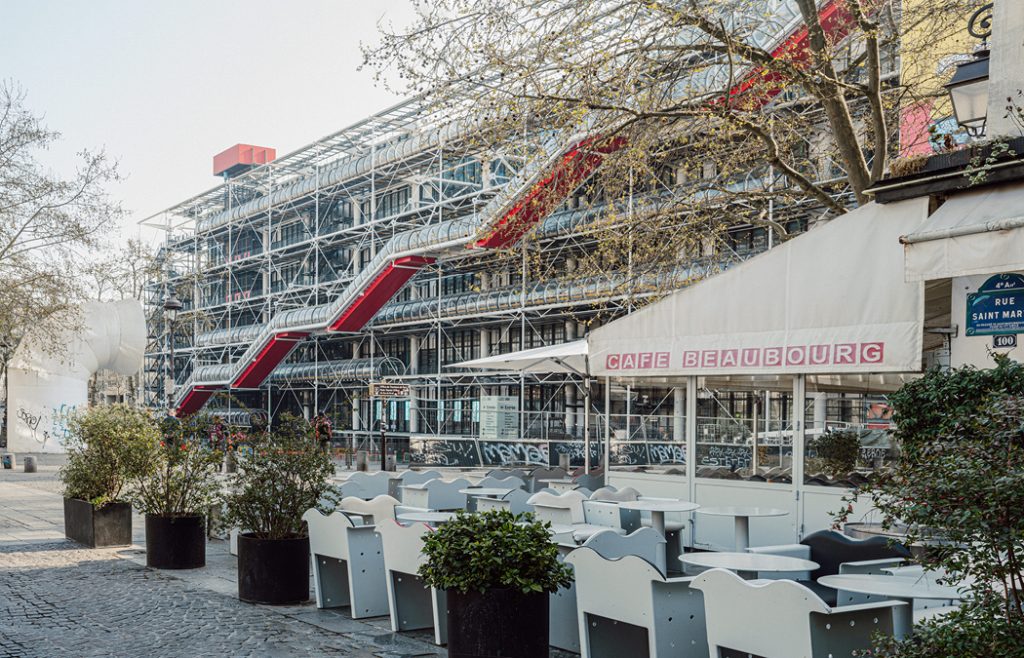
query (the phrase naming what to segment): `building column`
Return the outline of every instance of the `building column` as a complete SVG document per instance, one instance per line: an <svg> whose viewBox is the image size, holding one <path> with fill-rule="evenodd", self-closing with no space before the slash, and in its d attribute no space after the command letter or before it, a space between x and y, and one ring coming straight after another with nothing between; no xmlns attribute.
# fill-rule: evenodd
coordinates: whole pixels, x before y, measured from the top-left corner
<svg viewBox="0 0 1024 658"><path fill-rule="evenodd" d="M827 417L827 393L818 392L813 394L813 425L811 429L817 429L821 430L825 428Z"/></svg>
<svg viewBox="0 0 1024 658"><path fill-rule="evenodd" d="M485 358L491 356L490 335L490 330L486 327L479 329L480 354L478 358Z"/></svg>
<svg viewBox="0 0 1024 658"><path fill-rule="evenodd" d="M685 423L686 387L675 387L673 390L673 427L672 440L676 442L681 442L685 441Z"/></svg>

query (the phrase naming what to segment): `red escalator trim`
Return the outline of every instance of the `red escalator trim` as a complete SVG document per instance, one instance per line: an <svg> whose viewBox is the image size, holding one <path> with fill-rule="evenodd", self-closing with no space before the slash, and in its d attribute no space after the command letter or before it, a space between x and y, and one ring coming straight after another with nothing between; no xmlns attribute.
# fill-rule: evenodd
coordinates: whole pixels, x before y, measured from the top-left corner
<svg viewBox="0 0 1024 658"><path fill-rule="evenodd" d="M552 209L581 184L598 168L606 155L622 148L626 143L625 138L615 137L595 147L595 142L600 138L594 137L582 141L569 149L561 158L548 175L537 183L497 222L488 236L474 243L474 247L490 249L501 248L516 242L534 225L549 214Z"/></svg>
<svg viewBox="0 0 1024 658"><path fill-rule="evenodd" d="M767 70L763 67L757 67L729 92L730 99L742 96L754 90L754 95L747 102L751 110L760 108L781 92L781 82L785 77L782 73ZM822 7L819 13L819 20L827 37L837 41L847 37L856 22L843 1L835 0ZM808 45L809 39L809 31L806 25L802 25L771 53L774 58L788 60L803 67L810 66ZM776 82L780 82L779 86L770 86Z"/></svg>
<svg viewBox="0 0 1024 658"><path fill-rule="evenodd" d="M515 243L534 225L546 216L599 167L606 155L622 148L627 143L624 137L613 138L597 148L589 149L600 137L591 137L568 149L549 174L535 185L495 224L491 233L470 246L488 249L501 248ZM757 95L747 102L754 108L762 106L781 91L781 86L771 86L763 90L755 89L782 80L782 74L757 67L729 92L730 99L753 91ZM838 41L848 35L855 21L844 3L838 0L828 3L819 13L820 22L827 36ZM774 57L788 59L801 65L809 64L808 50L809 30L805 24L771 52ZM725 102L724 97L716 103Z"/></svg>
<svg viewBox="0 0 1024 658"><path fill-rule="evenodd" d="M330 325L329 330L335 332L355 332L360 330L409 280L423 266L434 263L436 259L422 256L407 256L392 261L341 314L336 321Z"/></svg>
<svg viewBox="0 0 1024 658"><path fill-rule="evenodd" d="M284 360L297 344L307 337L309 333L297 332L283 332L275 335L259 353L255 358L232 383L232 388L258 388L280 362Z"/></svg>
<svg viewBox="0 0 1024 658"><path fill-rule="evenodd" d="M193 388L188 392L176 411L176 417L181 418L192 415L201 409L209 398L218 390L217 387L208 387L198 386Z"/></svg>

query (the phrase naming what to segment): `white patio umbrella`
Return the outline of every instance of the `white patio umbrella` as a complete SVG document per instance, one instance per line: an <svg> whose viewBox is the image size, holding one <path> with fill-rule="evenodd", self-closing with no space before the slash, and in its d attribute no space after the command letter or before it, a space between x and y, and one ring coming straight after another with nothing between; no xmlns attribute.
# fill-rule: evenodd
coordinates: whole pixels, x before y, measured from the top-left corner
<svg viewBox="0 0 1024 658"><path fill-rule="evenodd" d="M585 470L588 474L591 470L590 449L590 425L591 383L587 339L574 341L476 359L445 366L451 368L478 369L540 374L563 373L573 373L584 379L584 448Z"/></svg>

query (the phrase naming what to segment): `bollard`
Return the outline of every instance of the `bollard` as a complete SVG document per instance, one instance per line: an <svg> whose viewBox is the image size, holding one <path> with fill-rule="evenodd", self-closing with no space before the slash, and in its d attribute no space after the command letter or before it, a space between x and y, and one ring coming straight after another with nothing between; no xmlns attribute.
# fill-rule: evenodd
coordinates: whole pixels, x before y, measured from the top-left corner
<svg viewBox="0 0 1024 658"><path fill-rule="evenodd" d="M4 469L12 469L16 468L16 457L14 453L5 453L2 457L2 464Z"/></svg>
<svg viewBox="0 0 1024 658"><path fill-rule="evenodd" d="M364 472L368 470L368 451L364 450L360 450L356 452L356 470L359 471L364 471Z"/></svg>
<svg viewBox="0 0 1024 658"><path fill-rule="evenodd" d="M568 472L570 469L570 454L559 454L559 466Z"/></svg>
<svg viewBox="0 0 1024 658"><path fill-rule="evenodd" d="M37 465L36 458L32 456L26 456L23 461L23 469L25 473L33 473L37 472Z"/></svg>
<svg viewBox="0 0 1024 658"><path fill-rule="evenodd" d="M396 455L388 455L386 461L386 470L389 472L395 472L397 469Z"/></svg>

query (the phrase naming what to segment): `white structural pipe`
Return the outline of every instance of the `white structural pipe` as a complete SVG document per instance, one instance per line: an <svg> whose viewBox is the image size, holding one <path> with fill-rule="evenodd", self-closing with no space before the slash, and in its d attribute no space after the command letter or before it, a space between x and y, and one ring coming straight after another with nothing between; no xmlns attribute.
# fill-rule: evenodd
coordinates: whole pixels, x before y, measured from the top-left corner
<svg viewBox="0 0 1024 658"><path fill-rule="evenodd" d="M58 348L40 345L30 338L23 342L12 358L7 377L8 405L8 449L13 452L35 452L64 453L70 415L88 405L88 382L91 376L100 370L109 370L125 375L133 375L142 368L146 341L146 323L141 303L135 299L108 303L88 302L82 306L77 322L63 331L55 342Z"/></svg>

